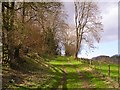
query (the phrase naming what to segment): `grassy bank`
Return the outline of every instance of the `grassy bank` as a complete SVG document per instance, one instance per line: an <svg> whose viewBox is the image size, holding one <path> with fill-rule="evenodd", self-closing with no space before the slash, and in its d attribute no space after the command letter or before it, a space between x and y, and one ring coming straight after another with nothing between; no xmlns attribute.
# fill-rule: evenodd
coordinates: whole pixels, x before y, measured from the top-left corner
<svg viewBox="0 0 120 90"><path fill-rule="evenodd" d="M4 67L3 68L3 87L10 88L15 88L19 90L28 90L34 88L48 89L51 88L65 88L69 89L74 88L114 88L113 84L108 80L100 74L98 73L86 63L84 63L80 61L74 60L74 58L73 57L69 57L57 56L50 58L44 58L37 56L37 58L36 58L32 56L25 56L24 58L20 59L19 65L16 65L14 69L10 68L9 69ZM113 71L115 67L114 64L112 69ZM104 64L104 68L105 70L105 66ZM112 75L116 75L116 72L115 74Z"/></svg>
<svg viewBox="0 0 120 90"><path fill-rule="evenodd" d="M112 78L113 80L117 81L118 79L118 65L117 64L109 63L111 64L107 63L109 64L105 63L99 63L101 64L97 63L95 64L94 65L97 71L101 72L103 75L108 76ZM110 69L110 76L109 75L108 71L109 72ZM110 67L110 68L109 69L109 67Z"/></svg>

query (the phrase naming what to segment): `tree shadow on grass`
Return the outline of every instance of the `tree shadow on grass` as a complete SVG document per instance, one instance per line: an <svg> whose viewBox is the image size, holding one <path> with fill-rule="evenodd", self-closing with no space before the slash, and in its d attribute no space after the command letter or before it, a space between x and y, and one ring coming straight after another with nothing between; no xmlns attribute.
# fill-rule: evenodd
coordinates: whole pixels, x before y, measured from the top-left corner
<svg viewBox="0 0 120 90"><path fill-rule="evenodd" d="M55 68L55 67L44 62L35 62L33 59L31 60L27 58L18 58L15 62L11 64L11 68L13 69L8 70L10 69L3 69L4 74L2 79L3 81L3 87L8 87L10 83L9 82L9 81L14 84L19 84L23 83L24 79L28 76L31 76L35 74L40 76L41 78L41 72L44 72L43 75L45 74L49 74L47 75L51 74L48 72L52 72L51 67L55 72L59 72L59 69ZM63 72L62 69L61 72Z"/></svg>
<svg viewBox="0 0 120 90"><path fill-rule="evenodd" d="M58 86L62 86L62 88L66 90L67 86L66 73L65 71L58 67L57 67L51 66L53 67L49 67L55 70L55 72L52 72L52 75L55 76L47 80L46 81L46 82L42 84L39 88L55 88L53 89L57 88L56 89L60 87Z"/></svg>
<svg viewBox="0 0 120 90"><path fill-rule="evenodd" d="M55 77L51 78L52 79L47 81L40 87L38 88L44 88L42 87L47 88L57 88L55 89L59 88L60 84L62 87L61 89L63 90L67 90L68 86L67 88L67 83L73 86L73 88L82 88L79 86L81 85L82 81L86 80L87 83L88 81L88 85L92 79L95 78L96 78L96 81L98 78L98 81L95 82L99 82L99 79L101 77L98 77L91 75L92 74L86 71L83 71L81 75L81 79L79 76L77 72L70 72L61 74L60 72L56 72L54 73ZM47 87L43 87L46 85L50 85ZM79 85L76 84L81 84Z"/></svg>

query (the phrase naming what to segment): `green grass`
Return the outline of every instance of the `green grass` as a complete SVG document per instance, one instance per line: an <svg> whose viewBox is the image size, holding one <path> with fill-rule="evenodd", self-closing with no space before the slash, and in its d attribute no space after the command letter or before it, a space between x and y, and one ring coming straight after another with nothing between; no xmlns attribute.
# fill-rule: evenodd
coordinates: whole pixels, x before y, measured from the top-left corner
<svg viewBox="0 0 120 90"><path fill-rule="evenodd" d="M101 87L105 88L109 87L105 80L102 80L99 76L99 74L97 78L94 74L94 73L86 71L83 69L87 67L87 68L89 67L88 64L84 63L83 63L80 61L74 60L74 58L72 57L59 57L55 58L56 59L50 61L49 63L53 65L55 67L59 69L63 69L64 66L66 69L67 74L66 77L66 85L64 85L68 88L79 88L80 86L80 89L83 85L84 78L85 79L87 79L88 85L89 83L91 87L94 88L101 88ZM80 79L80 77L78 73L76 72L76 68L80 70L85 76L83 76L83 79ZM54 76L53 80L56 78ZM54 87L52 88L58 88L56 87L52 86ZM51 81L51 83L54 82L54 81ZM57 74L56 77L58 77ZM60 85L55 85L58 86ZM61 76L62 78L62 75Z"/></svg>
<svg viewBox="0 0 120 90"><path fill-rule="evenodd" d="M76 67L82 63L79 62L72 59L74 58L71 57L68 59L69 58L63 57L60 57L56 58L56 60L49 62L56 67L60 67L58 68L63 69L63 65L66 69L67 75L66 77L67 81L65 82L67 82L65 86L65 87L70 88L75 88L80 87L82 82L79 80L78 79L79 77L77 73L76 72L75 67ZM67 63L69 62L67 61L70 60L70 63L73 63L71 64Z"/></svg>
<svg viewBox="0 0 120 90"><path fill-rule="evenodd" d="M106 82L98 78L92 78L91 80L91 84L95 85L95 88L108 88L107 84L105 83Z"/></svg>
<svg viewBox="0 0 120 90"><path fill-rule="evenodd" d="M31 74L21 74L26 76L24 79L23 77L24 83L20 84L17 84L9 85L9 87L18 88L15 90L28 90L34 88L48 89L53 88L69 88L67 89L76 88L107 88L111 87L111 84L107 84L109 83L98 74L96 74L94 70L92 68L91 69L87 63L83 63L80 59L79 61L73 59L75 58L71 57L56 56L56 57L49 58L45 58L47 61L45 60L44 62L44 58L38 58L36 59L29 57L25 57L25 59L26 59L24 63L22 63L22 69L25 68L25 71L29 71L33 73ZM102 69L104 69L103 73L107 73L107 66L105 65L103 65ZM111 68L111 70L117 71L116 66L117 65L112 65ZM116 75L116 71L115 73L111 73L112 76ZM97 68L99 68L98 66ZM65 72L66 70L66 74Z"/></svg>
<svg viewBox="0 0 120 90"><path fill-rule="evenodd" d="M111 73L110 71L110 76L113 80L117 81L118 75L118 65L116 64L110 64L110 69ZM105 75L108 76L108 72L109 68L108 70L108 64L104 63L102 63L101 67L101 71L100 68L100 66L98 65L96 66L97 70L101 72Z"/></svg>

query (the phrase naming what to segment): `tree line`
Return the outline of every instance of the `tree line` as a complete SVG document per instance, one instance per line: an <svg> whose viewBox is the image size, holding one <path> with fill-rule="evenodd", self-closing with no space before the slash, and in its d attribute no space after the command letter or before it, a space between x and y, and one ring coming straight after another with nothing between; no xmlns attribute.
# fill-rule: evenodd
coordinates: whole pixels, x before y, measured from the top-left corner
<svg viewBox="0 0 120 90"><path fill-rule="evenodd" d="M11 62L15 59L23 56L27 54L28 53L36 53L40 55L40 56L45 55L61 55L61 50L64 46L65 53L67 57L72 55L77 59L78 52L79 53L82 49L82 45L87 44L90 48L94 48L94 43L95 39L98 43L100 39L100 33L102 30L102 25L100 21L101 19L99 12L99 9L97 3L93 2L74 2L75 18L73 18L75 21L75 25L70 25L67 23L67 19L68 15L65 11L63 2L26 2L22 1L24 2L2 2L2 23L3 21L2 28L2 37L3 49L2 47L3 55L3 62Z"/></svg>

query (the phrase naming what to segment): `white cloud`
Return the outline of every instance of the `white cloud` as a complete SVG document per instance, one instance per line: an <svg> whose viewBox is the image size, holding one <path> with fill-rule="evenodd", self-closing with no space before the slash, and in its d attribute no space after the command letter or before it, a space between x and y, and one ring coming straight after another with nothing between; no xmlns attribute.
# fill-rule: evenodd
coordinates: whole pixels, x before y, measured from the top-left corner
<svg viewBox="0 0 120 90"><path fill-rule="evenodd" d="M101 16L103 17L102 21L104 28L103 26L104 32L101 33L102 39L101 37L101 42L106 42L116 40L118 40L118 3L116 2L100 2L99 4L101 12ZM70 24L74 24L74 4L71 2L64 2L65 8L68 14L68 21Z"/></svg>
<svg viewBox="0 0 120 90"><path fill-rule="evenodd" d="M94 56L96 56L102 54L109 55L110 53L110 55L114 54L117 50L118 50L116 46L119 45L115 43L115 46L114 44L111 45L109 45L111 41L112 42L114 43L114 41L118 40L118 5L117 7L118 3L116 2L111 2L107 1L109 2L105 1L107 2L100 2L99 6L100 4L101 16L103 17L102 21L104 28L104 32L101 33L102 38L101 39L100 45L99 46L95 44L98 47L102 46L94 52L89 54L88 52L88 54L85 52L89 50L87 50L81 51L83 52L79 54L79 57L85 57L90 58ZM72 24L74 24L74 8L73 4L69 2L69 3L64 4L66 5L66 10L67 10L69 15L68 19L68 23L69 22ZM113 50L112 52L111 49L112 45L113 45ZM104 43L106 43L105 45L104 47ZM115 49L116 51L114 51ZM109 52L111 51L111 53ZM107 51L104 51L105 50Z"/></svg>
<svg viewBox="0 0 120 90"><path fill-rule="evenodd" d="M101 10L102 11L101 14L103 18L102 20L104 28L103 27L104 31L102 34L102 38L101 41L104 42L102 41L106 42L109 41L118 40L118 6L116 4L118 3L109 3L105 5L107 6L103 6L106 4L104 2L103 5L100 6L102 7Z"/></svg>

